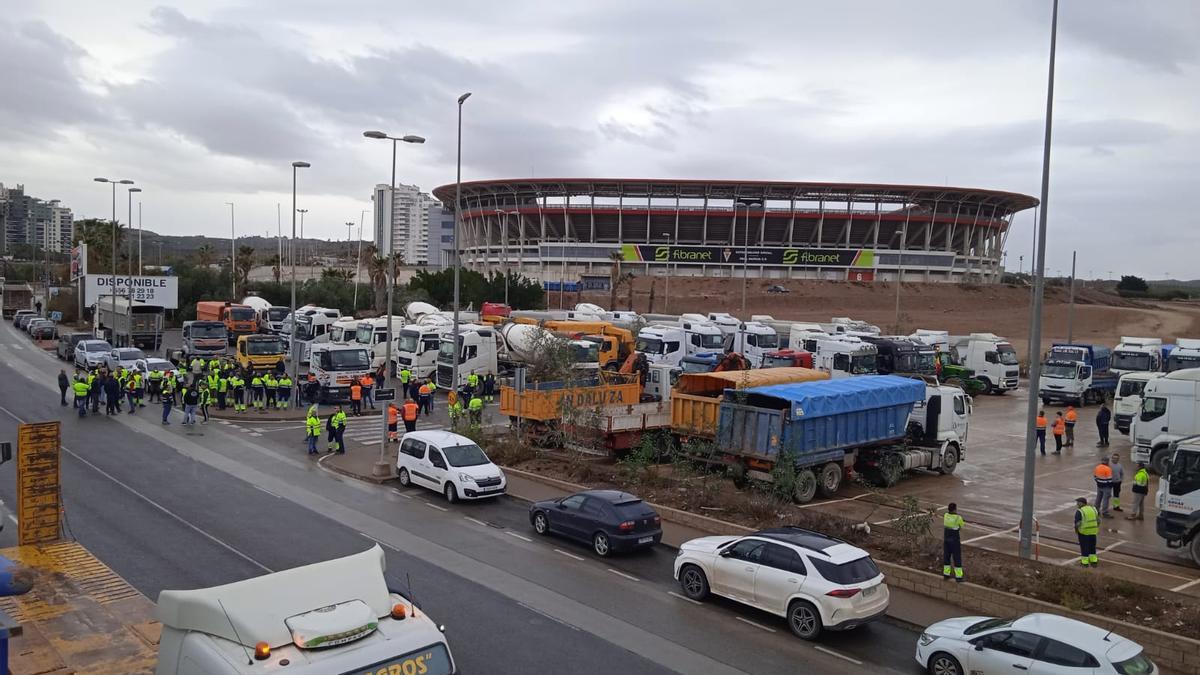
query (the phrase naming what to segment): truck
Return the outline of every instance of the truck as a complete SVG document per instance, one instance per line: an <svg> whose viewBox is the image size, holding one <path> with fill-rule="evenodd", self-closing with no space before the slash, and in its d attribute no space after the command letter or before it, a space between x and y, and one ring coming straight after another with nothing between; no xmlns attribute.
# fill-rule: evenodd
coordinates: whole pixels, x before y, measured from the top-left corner
<svg viewBox="0 0 1200 675"><path fill-rule="evenodd" d="M1112 351L1101 345L1056 343L1052 345L1044 361L1038 392L1044 406L1057 402L1074 404L1081 408L1092 402L1101 402L1116 389L1118 378L1110 369Z"/></svg>
<svg viewBox="0 0 1200 675"><path fill-rule="evenodd" d="M256 373L262 373L274 370L282 370L286 355L286 342L278 335L257 334L239 336L237 340L236 359L239 366L243 369Z"/></svg>
<svg viewBox="0 0 1200 675"><path fill-rule="evenodd" d="M765 353L763 361L762 368L796 367L808 368L814 368L814 361L812 353L802 350L784 349Z"/></svg>
<svg viewBox="0 0 1200 675"><path fill-rule="evenodd" d="M1 304L3 319L11 319L18 310L27 309L34 310L34 292L32 286L27 283L5 282L3 284L3 295Z"/></svg>
<svg viewBox="0 0 1200 675"><path fill-rule="evenodd" d="M972 333L965 336L950 336L949 341L949 358L952 363L966 368L973 373L973 377L984 384L984 394L1002 394L1019 388L1019 363L1015 349L1006 339L990 333Z"/></svg>
<svg viewBox="0 0 1200 675"><path fill-rule="evenodd" d="M928 345L933 347L938 351L945 354L950 352L950 337L949 332L944 330L924 329L918 329L907 337L915 342Z"/></svg>
<svg viewBox="0 0 1200 675"><path fill-rule="evenodd" d="M717 326L718 328L726 338L734 333L738 331L741 321L737 318L730 314L725 312L710 312L703 317L709 322ZM693 318L690 314L686 316Z"/></svg>
<svg viewBox="0 0 1200 675"><path fill-rule="evenodd" d="M160 591L155 615L162 624L155 675L249 675L266 672L285 672L300 675L323 675L329 673L388 673L446 675L459 672L441 626L411 600L393 590L385 576L385 553L378 544L358 553L209 588Z"/></svg>
<svg viewBox="0 0 1200 675"><path fill-rule="evenodd" d="M1113 424L1119 433L1129 434L1132 422L1140 412L1143 391L1147 383L1151 380L1160 377L1163 373L1131 372L1120 376L1114 398L1112 413Z"/></svg>
<svg viewBox="0 0 1200 675"><path fill-rule="evenodd" d="M779 340L776 330L764 323L755 321L747 321L739 325L738 330L725 336L725 350L739 353L746 357L752 368L763 368L763 360L767 353L779 349Z"/></svg>
<svg viewBox="0 0 1200 675"><path fill-rule="evenodd" d="M328 332L334 323L342 317L339 309L308 306L298 310L296 314L295 339L295 345L289 345L289 353L296 355L299 359L301 364L309 364L311 347L316 344L329 342ZM289 334L289 342L292 340Z"/></svg>
<svg viewBox="0 0 1200 675"><path fill-rule="evenodd" d="M111 296L99 298L94 310L96 318L96 326L99 333L115 347L128 347L135 346L143 349L156 350L161 346L165 308L125 297L117 296L115 305Z"/></svg>
<svg viewBox="0 0 1200 675"><path fill-rule="evenodd" d="M326 341L338 344L347 344L356 341L358 327L360 320L351 316L345 316L337 319L329 326L325 333L325 337L322 341Z"/></svg>
<svg viewBox="0 0 1200 675"><path fill-rule="evenodd" d="M489 372L500 376L509 374L516 368L539 357L536 351L540 340L548 332L538 326L514 323L508 323L497 328L489 325L471 324L460 325L457 341L448 333L442 337L437 360L437 383L439 387L450 388L453 380L453 361L456 341L459 351L459 381L453 385L455 389L461 388L472 373L482 376ZM598 370L598 348L596 344L583 340L567 340L574 351L573 360L579 370Z"/></svg>
<svg viewBox="0 0 1200 675"><path fill-rule="evenodd" d="M877 373L877 347L857 336L843 335L826 335L815 340L814 349L814 362L817 369L827 372L833 378L840 378L864 375L872 375Z"/></svg>
<svg viewBox="0 0 1200 675"><path fill-rule="evenodd" d="M284 321L289 313L289 308L271 305L269 301L259 296L252 295L243 298L241 304L251 307L256 313L259 332L279 335L284 333Z"/></svg>
<svg viewBox="0 0 1200 675"><path fill-rule="evenodd" d="M824 331L819 324L811 323L793 323L789 325L788 334L787 348L796 351L807 351L811 353L816 351L816 341L830 336Z"/></svg>
<svg viewBox="0 0 1200 675"><path fill-rule="evenodd" d="M350 388L352 383L372 372L370 351L366 347L356 344L343 345L325 342L313 344L310 349L310 362L309 373L314 376L319 386L319 400L323 403L344 403L350 401Z"/></svg>
<svg viewBox="0 0 1200 675"><path fill-rule="evenodd" d="M832 334L847 333L862 333L875 335L879 335L881 331L879 327L861 320L857 320L847 317L832 317L830 323L822 326L825 331Z"/></svg>
<svg viewBox="0 0 1200 675"><path fill-rule="evenodd" d="M229 340L232 345L238 336L252 334L257 332L257 315L253 309L245 305L222 301L201 301L196 303L196 319L202 321L220 321L225 324Z"/></svg>
<svg viewBox="0 0 1200 675"><path fill-rule="evenodd" d="M880 374L912 374L933 376L937 374L935 349L931 346L915 342L905 337L895 336L869 336L861 338L863 341L875 345L877 349L877 369Z"/></svg>
<svg viewBox="0 0 1200 675"><path fill-rule="evenodd" d="M687 337L681 327L663 324L652 324L639 330L635 347L636 351L645 354L651 363L663 363L676 367L681 367L684 356L714 353L713 350L698 350L689 354L685 344Z"/></svg>
<svg viewBox="0 0 1200 675"><path fill-rule="evenodd" d="M1178 338L1175 343L1175 347L1165 359L1164 370L1170 372L1183 369L1200 367L1200 339L1190 338Z"/></svg>
<svg viewBox="0 0 1200 675"><path fill-rule="evenodd" d="M722 356L721 352L712 351L714 352L701 352L694 355L684 356L681 361L680 367L684 373L705 373L713 371L720 361Z"/></svg>
<svg viewBox="0 0 1200 675"><path fill-rule="evenodd" d="M1162 368L1162 340L1158 338L1131 337L1123 336L1120 343L1112 351L1112 360L1110 368L1117 376L1129 372L1160 372Z"/></svg>
<svg viewBox="0 0 1200 675"><path fill-rule="evenodd" d="M737 480L775 481L777 462L790 460L795 477L792 498L798 503L810 502L815 496L833 497L851 469L878 486L891 487L908 471L923 469L950 474L965 457L971 407L969 398L960 389L891 374L852 378L755 387L739 392L727 392L721 404L717 435L717 448L712 461L726 466Z"/></svg>
<svg viewBox="0 0 1200 675"><path fill-rule="evenodd" d="M631 331L604 320L583 321L569 320L545 320L539 321L526 317L514 319L514 323L537 325L575 340L586 340L596 343L599 349L598 366L611 370L617 370L624 361L635 348L635 338Z"/></svg>
<svg viewBox="0 0 1200 675"><path fill-rule="evenodd" d="M1166 543L1169 548L1186 549L1194 564L1200 567L1200 435L1191 435L1172 441L1166 453L1168 459L1158 485L1156 500L1159 513L1156 519L1156 532Z"/></svg>
<svg viewBox="0 0 1200 675"><path fill-rule="evenodd" d="M717 325L698 315L688 315L684 314L678 322L678 326L683 329L685 338L683 346L687 354L692 355L703 351L724 350L724 335Z"/></svg>
<svg viewBox="0 0 1200 675"><path fill-rule="evenodd" d="M1133 448L1131 454L1134 461L1146 463L1151 470L1160 475L1165 473L1169 460L1169 449L1171 443L1185 437L1200 434L1200 369L1186 369L1165 374L1146 383L1141 396L1141 409L1132 422L1130 433Z"/></svg>
<svg viewBox="0 0 1200 675"><path fill-rule="evenodd" d="M438 314L430 314L422 317L415 323L411 323L402 327L397 337L393 352L392 372L397 373L406 368L418 379L425 379L433 376L437 368L437 358L442 338L452 332L452 322Z"/></svg>
<svg viewBox="0 0 1200 675"><path fill-rule="evenodd" d="M508 320L512 313L512 307L504 303L490 302L485 302L481 304L480 314L481 322L495 324L502 323Z"/></svg>
<svg viewBox="0 0 1200 675"><path fill-rule="evenodd" d="M372 353L372 368L376 369L383 365L387 357L388 317L378 317L360 321L357 327L355 341L360 345L367 347ZM399 335L407 319L403 317L395 315L391 317L391 329L393 340Z"/></svg>
<svg viewBox="0 0 1200 675"><path fill-rule="evenodd" d="M177 353L179 363L185 363L198 356L206 360L215 356L226 355L229 344L227 330L223 321L185 321L182 326L182 347Z"/></svg>
<svg viewBox="0 0 1200 675"><path fill-rule="evenodd" d="M725 390L741 391L754 387L830 379L828 373L808 368L793 368L762 369L749 371L727 371L707 373L682 373L676 382L671 396L672 432L682 439L702 438L711 439L716 436L721 401Z"/></svg>

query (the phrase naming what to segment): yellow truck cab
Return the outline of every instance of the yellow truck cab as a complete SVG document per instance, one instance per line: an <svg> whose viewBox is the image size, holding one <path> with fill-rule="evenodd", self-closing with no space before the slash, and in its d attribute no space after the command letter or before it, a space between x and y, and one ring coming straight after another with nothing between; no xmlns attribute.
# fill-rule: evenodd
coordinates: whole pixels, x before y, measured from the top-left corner
<svg viewBox="0 0 1200 675"><path fill-rule="evenodd" d="M240 367L258 372L264 372L275 369L277 365L285 359L286 353L286 346L283 338L277 335L255 334L253 335L242 335L238 337L236 355L237 362Z"/></svg>
<svg viewBox="0 0 1200 675"><path fill-rule="evenodd" d="M380 545L360 553L211 588L160 592L157 610L162 629L156 675L248 675L268 673L307 675L399 673L404 674L451 675L457 671L441 627L410 601L388 590L384 575L385 557Z"/></svg>

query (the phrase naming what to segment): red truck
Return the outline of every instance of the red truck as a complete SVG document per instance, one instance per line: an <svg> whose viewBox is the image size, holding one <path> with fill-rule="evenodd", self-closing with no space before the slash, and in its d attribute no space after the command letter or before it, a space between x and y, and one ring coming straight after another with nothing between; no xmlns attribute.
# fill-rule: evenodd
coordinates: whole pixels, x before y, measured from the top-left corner
<svg viewBox="0 0 1200 675"><path fill-rule="evenodd" d="M762 368L793 367L813 368L813 356L811 352L800 350L784 349L766 353L763 359Z"/></svg>

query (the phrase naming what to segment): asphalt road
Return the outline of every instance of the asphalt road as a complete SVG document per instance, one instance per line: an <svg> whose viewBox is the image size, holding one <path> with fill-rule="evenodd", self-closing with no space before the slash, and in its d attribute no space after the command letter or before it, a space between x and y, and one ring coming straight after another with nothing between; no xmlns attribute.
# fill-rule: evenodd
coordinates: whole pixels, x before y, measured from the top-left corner
<svg viewBox="0 0 1200 675"><path fill-rule="evenodd" d="M568 542L536 538L528 525L526 504L510 499L448 507L436 494L364 484L330 474L308 458L291 430L252 436L233 426L213 424L191 431L159 425L157 408L146 408L142 414L78 419L72 409L60 407L54 380L58 364L5 324L0 334L0 438L14 438L17 421L63 420L63 490L70 533L152 600L161 589L209 586L359 551L378 542L385 548L391 585L408 592L446 628L452 648L465 673L575 672L580 673L793 673L799 664L821 673L913 672L914 630L885 621L847 633L828 634L815 645L792 638L783 621L720 599L697 605L679 597L671 573L672 552L666 548L605 561ZM0 495L14 504L13 480L2 479ZM9 522L0 543L13 544L13 528Z"/></svg>

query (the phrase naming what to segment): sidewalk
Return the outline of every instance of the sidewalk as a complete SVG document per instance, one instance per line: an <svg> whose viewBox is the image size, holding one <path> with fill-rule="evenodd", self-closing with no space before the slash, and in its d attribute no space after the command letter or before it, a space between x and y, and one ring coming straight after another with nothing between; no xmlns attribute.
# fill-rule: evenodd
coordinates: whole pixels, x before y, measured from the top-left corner
<svg viewBox="0 0 1200 675"><path fill-rule="evenodd" d="M293 405L284 410L274 409L259 411L250 407L244 412L235 412L232 407L228 407L224 410L218 410L215 405L209 407L209 414L211 418L235 421L239 420L254 421L303 421L307 416L308 403L299 406ZM318 405L318 413L322 420L334 411L336 405L328 404ZM378 416L383 409L380 403L376 403L377 410L371 410L369 407L362 411L362 417ZM343 404L343 409L349 416L351 407L347 404Z"/></svg>

